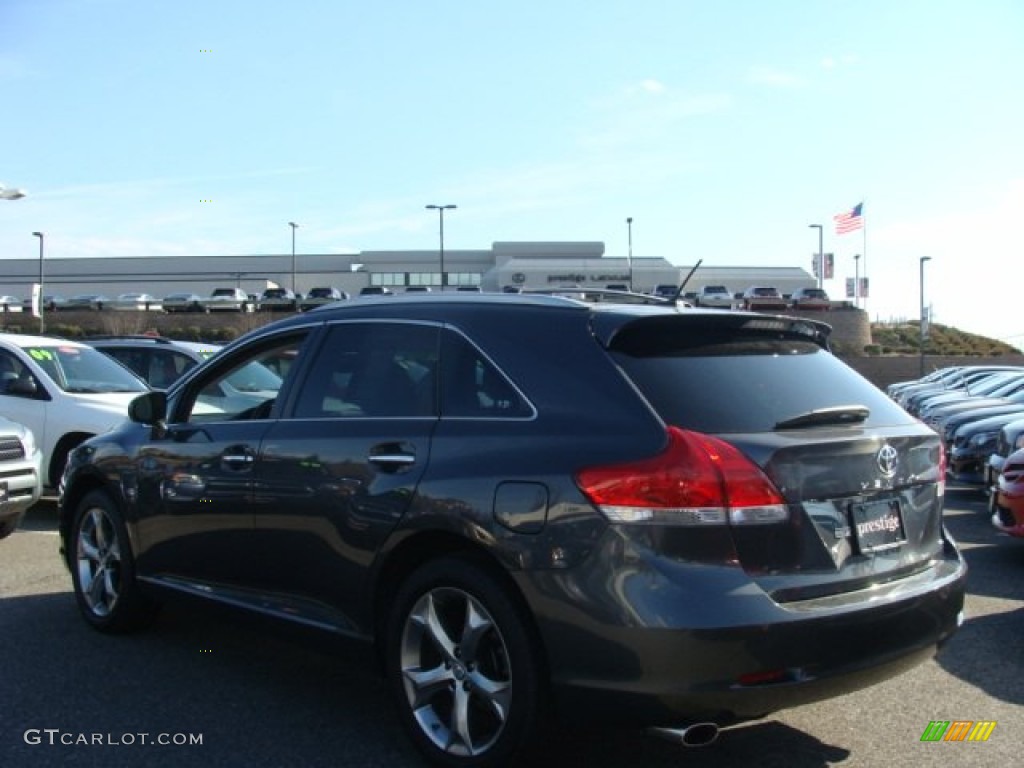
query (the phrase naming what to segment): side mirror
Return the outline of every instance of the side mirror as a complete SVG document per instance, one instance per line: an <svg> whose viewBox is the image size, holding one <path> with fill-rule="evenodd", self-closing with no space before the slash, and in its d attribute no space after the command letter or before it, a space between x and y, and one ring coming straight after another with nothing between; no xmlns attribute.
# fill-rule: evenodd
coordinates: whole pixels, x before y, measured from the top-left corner
<svg viewBox="0 0 1024 768"><path fill-rule="evenodd" d="M6 385L5 394L14 395L31 398L36 398L38 391L38 386L35 380L32 376L24 376L8 381Z"/></svg>
<svg viewBox="0 0 1024 768"><path fill-rule="evenodd" d="M132 400L128 408L128 416L131 421L151 426L155 426L165 420L167 411L167 401L166 392L159 390L154 390L141 395Z"/></svg>

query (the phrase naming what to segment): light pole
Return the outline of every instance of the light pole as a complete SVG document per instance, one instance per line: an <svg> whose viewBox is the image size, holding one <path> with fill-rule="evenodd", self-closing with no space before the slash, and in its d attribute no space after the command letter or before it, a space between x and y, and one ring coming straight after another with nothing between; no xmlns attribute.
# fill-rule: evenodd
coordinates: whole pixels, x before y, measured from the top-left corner
<svg viewBox="0 0 1024 768"><path fill-rule="evenodd" d="M631 293L633 290L633 272L632 249L632 217L627 217L626 221L628 232L628 271L629 275L628 282L628 288Z"/></svg>
<svg viewBox="0 0 1024 768"><path fill-rule="evenodd" d="M39 279L38 308L41 334L45 332L45 320L44 313L45 307L44 284L44 233L36 231L31 234L39 239Z"/></svg>
<svg viewBox="0 0 1024 768"><path fill-rule="evenodd" d="M855 308L859 308L860 289L859 274L859 262L861 255L856 253L854 257L855 263L855 283L854 290Z"/></svg>
<svg viewBox="0 0 1024 768"><path fill-rule="evenodd" d="M816 228L818 231L818 242L817 267L818 287L823 288L824 269L823 260L823 225L819 224L810 224L808 228Z"/></svg>
<svg viewBox="0 0 1024 768"><path fill-rule="evenodd" d="M440 281L440 289L444 292L446 284L444 266L444 211L458 208L453 204L437 205L433 204L429 204L424 207L429 210L437 210L439 214L439 233Z"/></svg>
<svg viewBox="0 0 1024 768"><path fill-rule="evenodd" d="M919 281L920 294L920 376L924 377L925 367L925 349L926 329L927 325L925 315L924 278L924 273L925 263L932 258L929 256L922 256L920 259L920 283Z"/></svg>
<svg viewBox="0 0 1024 768"><path fill-rule="evenodd" d="M296 263L295 240L295 231L299 225L294 222L288 222L291 229L292 238L291 247L291 289L294 295L296 291Z"/></svg>

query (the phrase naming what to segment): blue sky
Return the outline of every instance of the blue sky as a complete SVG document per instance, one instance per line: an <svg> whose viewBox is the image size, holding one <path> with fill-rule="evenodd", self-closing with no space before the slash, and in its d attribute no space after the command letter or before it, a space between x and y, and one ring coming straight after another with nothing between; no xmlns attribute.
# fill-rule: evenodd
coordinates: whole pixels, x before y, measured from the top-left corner
<svg viewBox="0 0 1024 768"><path fill-rule="evenodd" d="M925 291L936 321L1023 344L1024 324L1011 278L1021 275L1020 221L1024 221L1024 5L1016 0L706 1L470 0L262 3L236 0L0 0L0 182L29 191L25 199L0 203L0 258L32 258L38 249L32 230L45 231L51 257L287 253L295 220L299 254L435 247L438 217L425 203L458 204L446 217L446 247L478 249L505 240L600 240L611 256L625 256L630 216L635 256L662 256L679 265L810 266L818 235L808 224L825 224L825 251L835 252L837 279L825 286L837 298L866 244L861 232L835 237L831 216L864 200L872 318L917 318L920 255L928 255Z"/></svg>

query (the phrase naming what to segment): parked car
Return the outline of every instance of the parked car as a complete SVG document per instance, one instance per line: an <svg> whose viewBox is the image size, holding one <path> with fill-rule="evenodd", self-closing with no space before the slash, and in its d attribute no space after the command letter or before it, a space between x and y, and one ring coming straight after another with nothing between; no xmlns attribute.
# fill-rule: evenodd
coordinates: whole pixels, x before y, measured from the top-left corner
<svg viewBox="0 0 1024 768"><path fill-rule="evenodd" d="M0 416L0 485L0 539L6 538L18 527L26 510L39 500L42 490L42 458L39 448L31 431L21 424Z"/></svg>
<svg viewBox="0 0 1024 768"><path fill-rule="evenodd" d="M298 311L299 305L299 300L292 291L284 288L267 288L261 295L257 301L257 306L260 311Z"/></svg>
<svg viewBox="0 0 1024 768"><path fill-rule="evenodd" d="M68 340L39 336L0 333L0 412L31 430L42 452L43 484L55 488L70 450L92 436L101 433L126 420L129 402L148 389L145 383L120 364L85 344Z"/></svg>
<svg viewBox="0 0 1024 768"><path fill-rule="evenodd" d="M389 296L394 295L391 289L385 286L379 286L374 285L370 286L365 286L360 289L360 296L374 296L387 295Z"/></svg>
<svg viewBox="0 0 1024 768"><path fill-rule="evenodd" d="M826 311L831 309L831 301L826 291L820 288L815 288L800 288L793 292L790 297L790 301L792 308L806 310L821 310Z"/></svg>
<svg viewBox="0 0 1024 768"><path fill-rule="evenodd" d="M1010 396L997 398L981 397L941 406L933 409L925 423L941 435L948 442L952 440L953 436L960 427L967 422L1024 409L1024 392L1018 392Z"/></svg>
<svg viewBox="0 0 1024 768"><path fill-rule="evenodd" d="M991 517L992 525L1001 532L1017 537L1024 537L1024 450L1017 450L1008 457L997 478L997 482L992 492Z"/></svg>
<svg viewBox="0 0 1024 768"><path fill-rule="evenodd" d="M195 293L189 292L172 293L164 297L161 303L164 311L168 313L176 313L199 312L203 312L203 301L202 297Z"/></svg>
<svg viewBox="0 0 1024 768"><path fill-rule="evenodd" d="M84 310L99 311L103 310L105 306L109 305L110 301L107 297L101 294L80 294L74 296L67 300L64 308L68 310Z"/></svg>
<svg viewBox="0 0 1024 768"><path fill-rule="evenodd" d="M753 286L746 289L743 294L742 305L744 309L753 311L762 310L779 310L787 308L787 302L781 295L777 288L768 286Z"/></svg>
<svg viewBox="0 0 1024 768"><path fill-rule="evenodd" d="M208 298L202 299L201 304L205 312L228 311L245 313L254 311L254 301L242 288L215 288Z"/></svg>
<svg viewBox="0 0 1024 768"><path fill-rule="evenodd" d="M62 310L67 307L68 300L60 294L44 294L43 299L43 307L45 312L53 312ZM22 312L31 312L33 308L31 296L22 301Z"/></svg>
<svg viewBox="0 0 1024 768"><path fill-rule="evenodd" d="M299 307L301 311L306 311L322 305L331 303L335 301L348 300L349 296L346 292L331 286L313 287L305 297L301 299Z"/></svg>
<svg viewBox="0 0 1024 768"><path fill-rule="evenodd" d="M679 286L676 284L659 284L655 286L652 295L668 298L676 296L679 290Z"/></svg>
<svg viewBox="0 0 1024 768"><path fill-rule="evenodd" d="M72 455L59 498L59 531L79 610L89 626L118 632L148 623L162 594L185 593L376 643L401 722L427 758L450 765L505 764L558 714L635 725L691 727L690 741L709 741L721 727L869 685L926 659L954 633L962 615L966 567L942 526L941 446L937 437L824 348L826 326L798 318L581 302L550 296L448 293L340 303L253 330L163 391L147 392L131 405L132 422L95 438ZM198 408L202 394L242 369L283 358L291 360L280 386L255 407L212 415Z"/></svg>
<svg viewBox="0 0 1024 768"><path fill-rule="evenodd" d="M909 388L903 391L899 397L900 404L913 415L917 414L922 403L932 396L954 390L968 391L994 374L1010 371L1021 371L1020 366L971 366L965 367L952 378L939 383L932 383L916 388Z"/></svg>
<svg viewBox="0 0 1024 768"><path fill-rule="evenodd" d="M130 369L153 388L165 389L191 368L219 352L220 346L193 342L177 341L162 337L143 335L139 336L105 336L86 339L86 343L113 358Z"/></svg>
<svg viewBox="0 0 1024 768"><path fill-rule="evenodd" d="M734 306L734 299L732 294L725 285L704 285L697 291L694 302L697 307L725 308L729 309Z"/></svg>
<svg viewBox="0 0 1024 768"><path fill-rule="evenodd" d="M964 366L951 366L934 370L925 376L917 379L896 382L887 386L886 389L887 394L894 400L898 400L898 396L904 391L912 387L927 386L934 383L942 384L941 382L954 376Z"/></svg>
<svg viewBox="0 0 1024 768"><path fill-rule="evenodd" d="M1000 429L995 448L988 458L986 471L985 486L986 490L992 489L1000 472L1005 464L1006 460L1011 453L1024 448L1024 416L1007 423Z"/></svg>
<svg viewBox="0 0 1024 768"><path fill-rule="evenodd" d="M0 312L6 313L17 312L21 312L23 307L23 303L21 299L13 296L0 296Z"/></svg>
<svg viewBox="0 0 1024 768"><path fill-rule="evenodd" d="M221 346L145 336L91 338L87 343L128 367L155 389L166 389L185 373L219 353ZM252 364L241 368L228 377L203 391L199 396L197 407L207 417L223 413L237 413L259 405L278 391L282 377L291 361L287 354L266 359L264 364Z"/></svg>
<svg viewBox="0 0 1024 768"><path fill-rule="evenodd" d="M147 293L122 293L114 300L109 303L109 308L116 310L129 311L158 311L162 309L162 305L161 301L152 295Z"/></svg>
<svg viewBox="0 0 1024 768"><path fill-rule="evenodd" d="M991 456L997 450L1000 431L1006 425L1024 418L1024 405L1017 411L979 418L961 425L954 433L947 449L947 473L950 479L954 481L986 488L987 468Z"/></svg>
<svg viewBox="0 0 1024 768"><path fill-rule="evenodd" d="M422 285L413 285L405 287L405 293L417 293L432 292L432 288L430 286Z"/></svg>
<svg viewBox="0 0 1024 768"><path fill-rule="evenodd" d="M916 416L927 423L950 406L969 408L982 402L1013 395L1024 390L1024 369L1016 372L1005 372L993 373L974 385L963 389L935 393L919 400Z"/></svg>

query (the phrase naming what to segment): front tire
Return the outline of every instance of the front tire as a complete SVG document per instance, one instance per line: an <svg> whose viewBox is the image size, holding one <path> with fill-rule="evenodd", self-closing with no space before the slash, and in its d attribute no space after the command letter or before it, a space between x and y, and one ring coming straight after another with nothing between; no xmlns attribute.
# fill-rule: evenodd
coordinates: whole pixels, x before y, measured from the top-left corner
<svg viewBox="0 0 1024 768"><path fill-rule="evenodd" d="M140 593L135 576L135 566L126 529L120 511L108 494L102 491L93 491L85 496L76 511L72 532L72 548L70 554L70 564L76 601L85 620L96 629L105 632L124 632L140 628L151 621L156 611L156 604Z"/></svg>
<svg viewBox="0 0 1024 768"><path fill-rule="evenodd" d="M544 716L543 677L539 652L527 618L503 585L487 569L463 559L447 558L426 564L409 577L394 600L387 631L386 672L403 724L421 754L437 765L459 768L503 765L535 744Z"/></svg>

